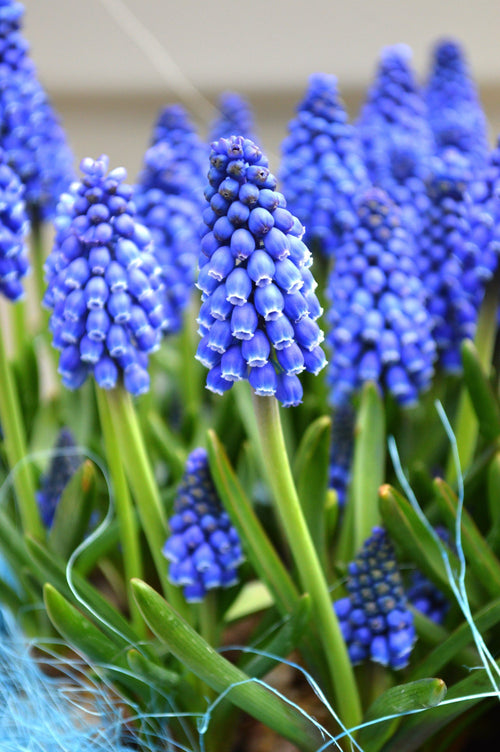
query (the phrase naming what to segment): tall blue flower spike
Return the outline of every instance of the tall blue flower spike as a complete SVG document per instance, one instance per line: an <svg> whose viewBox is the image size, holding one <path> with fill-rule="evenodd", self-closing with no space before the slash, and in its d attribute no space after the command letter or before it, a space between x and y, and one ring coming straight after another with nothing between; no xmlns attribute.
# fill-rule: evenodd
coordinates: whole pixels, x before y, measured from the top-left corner
<svg viewBox="0 0 500 752"><path fill-rule="evenodd" d="M83 457L75 452L69 450L76 450L76 443L72 432L67 428L62 428L59 433L54 448L54 455L51 461L47 472L41 477L39 489L36 494L42 520L46 527L50 528L53 522L58 503L65 488L82 463Z"/></svg>
<svg viewBox="0 0 500 752"><path fill-rule="evenodd" d="M484 283L490 280L498 266L500 251L500 137L498 137L496 148L491 150L486 168L482 175L481 180L473 183L472 189L477 195L477 187L482 186L481 196L473 195L472 206L472 242L480 249L476 267L479 279Z"/></svg>
<svg viewBox="0 0 500 752"><path fill-rule="evenodd" d="M205 193L209 206L204 213L206 232L202 239L197 286L202 292L202 304L198 320L201 338L196 357L208 369L207 388L220 395L231 388L234 382L248 379L257 396L276 396L283 406L298 405L302 399L302 387L297 374L305 370L316 375L325 365L326 360L320 345L324 336L317 322L322 310L315 293L316 283L309 268L312 262L311 253L302 240L304 228L287 208L283 195L276 190L276 179L269 170L267 158L251 140L235 136L213 143L210 160L209 183Z"/></svg>
<svg viewBox="0 0 500 752"><path fill-rule="evenodd" d="M336 491L339 507L344 507L347 497L347 491L351 473L351 466L354 447L355 412L350 402L338 406L334 412L332 424L332 431L330 451L329 486Z"/></svg>
<svg viewBox="0 0 500 752"><path fill-rule="evenodd" d="M435 137L437 153L450 147L455 148L468 159L472 169L479 172L485 167L489 149L488 144L487 121L479 99L478 91L469 69L463 49L457 41L450 39L443 39L435 47L425 93L428 109L429 122Z"/></svg>
<svg viewBox="0 0 500 752"><path fill-rule="evenodd" d="M326 378L331 387L330 398L334 406L344 405L369 380L376 382L384 392L391 393L402 406L410 406L416 403L418 394L430 386L435 356L435 344L431 334L431 320L425 305L425 292L417 271L413 238L402 222L400 210L381 189L373 188L359 197L356 206L357 226L345 235L345 242L339 249L337 259L328 284L328 292L331 303L327 316L330 327L327 337L332 355Z"/></svg>
<svg viewBox="0 0 500 752"><path fill-rule="evenodd" d="M174 513L170 520L171 535L167 540L162 551L170 563L169 576L172 583L183 587L184 596L188 602L202 601L209 589L228 587L238 582L238 567L243 558L239 536L222 506L213 482L209 469L207 452L200 447L189 453L184 475L179 486L174 504Z"/></svg>
<svg viewBox="0 0 500 752"><path fill-rule="evenodd" d="M81 162L82 180L73 184L68 194L63 194L55 221L56 234L53 249L44 266L48 285L43 302L52 311L50 322L54 346L61 351L59 369L64 385L71 389L79 388L91 372L102 389L114 388L122 376L125 388L133 395L143 394L149 389L148 354L159 347L163 329L169 325L162 300L161 271L151 249L150 232L136 220L131 186L125 184L126 170L120 167L108 172L108 158L104 155L96 160L87 157Z"/></svg>
<svg viewBox="0 0 500 752"><path fill-rule="evenodd" d="M15 301L22 297L24 292L21 280L29 270L29 261L26 240L29 224L24 199L24 188L15 172L6 164L4 152L0 149L0 293L10 300Z"/></svg>
<svg viewBox="0 0 500 752"><path fill-rule="evenodd" d="M318 73L311 76L306 94L289 126L289 134L284 140L282 146L282 163L280 176L290 209L306 227L305 243L316 243L322 253L329 257L335 254L344 230L352 228L355 221L353 210L353 199L359 191L368 188L369 182L355 128L349 123L345 109L338 92L337 80L335 76Z"/></svg>
<svg viewBox="0 0 500 752"><path fill-rule="evenodd" d="M188 195L199 204L200 208L204 205L203 191L206 183L206 166L208 155L208 147L200 138L186 111L181 105L174 104L164 107L160 112L152 132L151 145L164 144L170 148L175 156L170 166L175 166L175 171L170 170L165 173L156 174L157 183L154 187L160 187L166 190L184 195Z"/></svg>
<svg viewBox="0 0 500 752"><path fill-rule="evenodd" d="M450 602L442 592L424 575L418 570L413 570L410 575L410 583L406 590L408 602L432 621L438 624L442 624L450 608ZM438 525L436 532L445 544L450 545L450 535L447 529Z"/></svg>
<svg viewBox="0 0 500 752"><path fill-rule="evenodd" d="M218 105L219 115L211 125L209 136L210 143L223 137L227 138L233 135L241 135L255 142L258 141L255 134L255 126L253 112L247 100L237 93L228 91L221 94L218 101Z"/></svg>
<svg viewBox="0 0 500 752"><path fill-rule="evenodd" d="M383 528L376 527L354 560L348 566L348 576L346 585L349 595L333 603L352 663L356 665L368 659L394 669L402 669L407 665L416 637L413 621L413 616L407 605L401 574L396 561L394 549Z"/></svg>
<svg viewBox="0 0 500 752"><path fill-rule="evenodd" d="M430 203L419 238L419 252L416 258L419 269L419 275L427 292L427 306L432 319L432 328L438 351L439 362L443 369L450 372L461 370L460 344L464 338L474 338L478 311L484 289L484 280L492 274L481 265L480 252L473 236L474 206L469 190L472 174L468 159L455 149L448 149L432 161L432 175L427 186Z"/></svg>
<svg viewBox="0 0 500 752"><path fill-rule="evenodd" d="M47 219L53 216L60 194L67 189L74 178L73 156L67 142L65 133L44 89L37 78L35 67L29 55L29 48L20 31L24 9L21 3L6 0L0 4L0 146L4 149L8 163L20 177L26 189L25 199L30 214L33 220Z"/></svg>
<svg viewBox="0 0 500 752"><path fill-rule="evenodd" d="M426 103L418 86L411 64L411 50L407 45L399 44L383 48L375 80L368 91L357 125L369 174L374 184L383 188L403 212L412 229L418 232L420 216L427 206L425 183L429 169L429 160L434 148L432 132L428 123Z"/></svg>
<svg viewBox="0 0 500 752"><path fill-rule="evenodd" d="M146 150L144 165L135 188L134 196L138 217L150 231L153 242L153 250L161 270L165 309L168 313L168 333L178 332L182 325L182 314L188 304L195 281L200 242L200 210L192 177L183 164L178 161L175 151L166 142L160 142Z"/></svg>

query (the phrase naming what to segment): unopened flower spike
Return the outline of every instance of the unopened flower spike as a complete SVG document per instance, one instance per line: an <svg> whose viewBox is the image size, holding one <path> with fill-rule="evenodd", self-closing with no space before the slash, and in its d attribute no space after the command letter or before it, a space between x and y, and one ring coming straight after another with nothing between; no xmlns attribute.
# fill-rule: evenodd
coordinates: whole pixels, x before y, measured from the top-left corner
<svg viewBox="0 0 500 752"><path fill-rule="evenodd" d="M213 482L209 469L207 452L200 447L190 453L187 460L184 475L178 488L174 506L174 513L169 522L171 533L164 546L163 553L170 563L169 570L169 578L173 584L182 586L185 598L189 602L202 601L209 589L232 586L238 582L238 567L243 558L239 536L222 506Z"/></svg>
<svg viewBox="0 0 500 752"><path fill-rule="evenodd" d="M334 606L352 663L356 665L368 659L394 669L402 669L407 665L416 637L412 614L407 605L401 574L396 561L394 549L384 529L376 527L354 560L349 564L346 586L349 595L334 602Z"/></svg>
<svg viewBox="0 0 500 752"><path fill-rule="evenodd" d="M375 381L385 393L391 393L402 406L414 406L420 392L430 387L435 356L435 344L431 334L431 320L425 305L425 290L418 276L413 237L405 228L399 209L381 189L374 188L359 197L356 206L357 226L345 236L345 241L338 251L336 263L328 281L328 293L331 303L328 312L329 331L327 337L332 353L327 375L331 401L334 406L342 405L361 389L366 381Z"/></svg>
<svg viewBox="0 0 500 752"><path fill-rule="evenodd" d="M47 472L41 477L39 489L36 494L42 520L46 527L50 528L53 522L58 503L65 488L82 463L83 457L75 451L77 446L72 432L67 428L61 428L54 446L54 455L51 461Z"/></svg>
<svg viewBox="0 0 500 752"><path fill-rule="evenodd" d="M93 374L98 385L105 389L114 388L122 377L126 389L133 395L142 394L149 389L148 354L159 347L163 329L167 324L161 291L161 271L151 249L150 232L136 219L131 187L125 183L126 173L125 168L116 168L108 173L108 158L104 155L96 160L87 157L81 162L82 179L72 185L70 192L62 196L55 221L56 234L53 249L45 264L47 287L43 302L51 311L50 324L54 346L61 351L59 369L64 385L71 389L80 388L89 374Z"/></svg>
<svg viewBox="0 0 500 752"><path fill-rule="evenodd" d="M138 217L150 231L153 243L153 251L160 267L163 286L163 301L168 321L165 331L171 333L179 331L182 325L182 314L189 302L194 285L200 242L200 207L195 182L183 163L177 159L176 151L165 142L159 142L147 150L134 194Z"/></svg>
<svg viewBox="0 0 500 752"><path fill-rule="evenodd" d="M480 181L474 181L472 188L473 194L471 212L472 240L479 250L476 267L479 280L485 283L491 278L498 266L500 251L500 136L495 148L490 152L487 165ZM480 185L482 189L481 194L477 196L477 189Z"/></svg>
<svg viewBox="0 0 500 752"><path fill-rule="evenodd" d="M472 173L467 158L455 149L448 149L432 161L432 172L428 185L429 205L418 241L419 252L416 257L420 277L427 293L427 305L432 321L432 330L437 346L439 362L444 370L454 372L461 370L460 346L464 338L474 338L478 312L484 289L485 270L481 264L479 248L474 241L473 230L475 209L469 190Z"/></svg>
<svg viewBox="0 0 500 752"><path fill-rule="evenodd" d="M221 394L231 388L234 382L247 379L258 396L276 396L283 406L298 405L302 399L302 387L297 375L305 370L315 374L325 366L326 360L320 345L324 337L317 321L322 312L315 290L317 285L309 268L312 262L311 253L302 240L304 228L287 208L283 195L276 190L276 179L269 170L267 158L251 140L234 136L213 143L210 160L209 183L205 193L209 206L203 214L207 229L202 239L197 286L202 292L202 304L198 319L201 338L196 357L208 369L207 386L211 391Z"/></svg>
<svg viewBox="0 0 500 752"><path fill-rule="evenodd" d="M346 402L335 409L332 422L332 432L330 450L329 486L336 491L339 506L344 508L347 498L347 492L351 474L351 468L354 446L354 433L356 416L354 408L350 402Z"/></svg>
<svg viewBox="0 0 500 752"><path fill-rule="evenodd" d="M317 244L321 252L328 257L334 255L345 230L351 228L355 222L353 207L353 199L358 192L370 187L358 138L354 128L349 122L343 103L339 95L336 76L318 73L310 77L307 92L289 126L289 133L282 143L282 162L280 177L290 209L306 227L305 242Z"/></svg>
<svg viewBox="0 0 500 752"><path fill-rule="evenodd" d="M417 83L411 64L411 50L407 45L397 44L383 49L375 79L369 90L358 121L357 126L369 175L374 184L383 188L402 210L412 229L418 232L420 216L427 206L425 182L429 169L429 159L434 150L433 136L428 122L426 103Z"/></svg>
<svg viewBox="0 0 500 752"><path fill-rule="evenodd" d="M24 8L20 2L4 2L0 6L0 144L6 154L6 159L25 185L25 200L32 220L37 221L53 217L60 194L67 189L74 178L73 157L60 121L46 93L37 77L35 67L29 55L29 46L22 36L21 27Z"/></svg>
<svg viewBox="0 0 500 752"><path fill-rule="evenodd" d="M489 150L486 118L480 102L477 87L473 79L463 49L457 40L445 39L438 42L433 51L431 67L425 91L428 110L429 122L435 138L437 153L450 147L457 149L468 160L472 170L480 172L485 168Z"/></svg>
<svg viewBox="0 0 500 752"><path fill-rule="evenodd" d="M0 148L0 292L10 300L15 301L23 296L24 292L21 280L27 273L29 269L29 263L26 239L29 225L24 198L25 193L24 188L18 177L6 162L5 154Z"/></svg>
<svg viewBox="0 0 500 752"><path fill-rule="evenodd" d="M218 116L212 123L208 139L210 143L223 137L227 138L233 135L241 135L252 140L252 141L257 142L253 112L249 104L246 99L237 93L228 91L221 94L217 103L219 112Z"/></svg>

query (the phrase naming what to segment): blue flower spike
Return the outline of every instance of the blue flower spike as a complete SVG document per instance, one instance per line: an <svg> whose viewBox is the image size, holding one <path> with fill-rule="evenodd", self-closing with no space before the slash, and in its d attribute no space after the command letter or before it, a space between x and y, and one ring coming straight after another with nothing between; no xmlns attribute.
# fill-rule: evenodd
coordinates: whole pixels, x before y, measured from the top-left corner
<svg viewBox="0 0 500 752"><path fill-rule="evenodd" d="M348 577L346 585L349 595L334 602L334 608L339 621L352 663L356 665L368 659L397 670L407 666L416 637L412 612L408 609L401 575L395 557L394 549L384 529L379 527L375 527L370 538L365 542L361 550L348 567Z"/></svg>
<svg viewBox="0 0 500 752"><path fill-rule="evenodd" d="M360 196L357 202L357 227L346 234L328 283L328 292L331 303L328 313L329 332L328 339L332 352L327 378L331 387L330 400L335 407L343 405L359 392L366 381L375 381L385 393L391 393L402 407L415 406L419 393L430 387L436 350L431 333L431 319L425 305L425 290L418 276L413 237L405 228L400 210L381 189L373 188Z"/></svg>
<svg viewBox="0 0 500 752"><path fill-rule="evenodd" d="M206 231L202 239L197 286L202 291L202 304L198 320L201 338L196 357L208 369L207 388L219 395L230 389L235 381L247 379L258 396L275 396L286 407L299 404L302 399L302 388L298 376L304 370L316 375L327 363L320 345L324 335L317 322L322 310L315 293L316 283L310 271L312 260L310 252L302 240L304 228L287 208L283 195L276 190L276 179L269 170L267 159L253 141L234 136L213 143L210 160L209 183L205 193L209 206L204 213Z"/></svg>
<svg viewBox="0 0 500 752"><path fill-rule="evenodd" d="M24 291L21 280L27 273L29 269L29 261L26 240L29 224L24 199L25 193L24 188L18 177L6 162L5 153L0 149L0 292L11 301L15 301L23 297Z"/></svg>
<svg viewBox="0 0 500 752"><path fill-rule="evenodd" d="M354 449L354 439L356 415L353 407L350 402L338 406L334 412L332 423L332 431L330 451L329 482L329 486L336 491L339 505L343 509L347 500L347 494L351 473L351 467Z"/></svg>
<svg viewBox="0 0 500 752"><path fill-rule="evenodd" d="M58 503L65 488L82 463L84 458L75 451L77 446L72 432L67 428L62 428L59 433L54 448L54 455L51 461L47 472L41 477L39 489L36 494L42 520L46 527L50 528L53 522Z"/></svg>
<svg viewBox="0 0 500 752"><path fill-rule="evenodd" d="M256 142L254 118L252 110L247 100L236 92L227 91L221 94L218 101L218 106L219 114L212 124L210 129L209 140L210 143L223 137L227 138L233 135L241 135Z"/></svg>
<svg viewBox="0 0 500 752"><path fill-rule="evenodd" d="M162 301L161 271L151 249L150 232L136 219L131 187L124 182L126 175L124 168L116 168L108 173L108 158L104 155L96 160L87 157L81 162L82 179L72 185L70 192L62 196L55 221L56 234L53 249L45 264L47 287L43 302L51 311L50 324L54 346L61 351L59 369L64 385L72 390L80 387L91 373L102 389L113 389L121 378L127 391L136 397L149 389L148 355L159 347L163 330L169 323Z"/></svg>
<svg viewBox="0 0 500 752"><path fill-rule="evenodd" d="M312 75L305 95L289 125L289 133L282 143L282 164L280 176L290 209L306 227L305 243L317 244L322 254L328 257L335 255L345 229L351 228L354 222L353 200L358 191L369 188L369 182L358 137L353 125L349 123L343 103L339 95L336 76L320 73Z"/></svg>
<svg viewBox="0 0 500 752"><path fill-rule="evenodd" d="M214 485L210 472L207 453L203 448L197 448L190 453L187 460L184 475L178 488L174 506L174 513L170 520L171 535L167 540L163 549L163 553L170 563L169 570L169 579L175 585L181 586L187 602L198 602L203 600L209 589L230 587L238 582L238 566L244 559L238 534L222 506Z"/></svg>

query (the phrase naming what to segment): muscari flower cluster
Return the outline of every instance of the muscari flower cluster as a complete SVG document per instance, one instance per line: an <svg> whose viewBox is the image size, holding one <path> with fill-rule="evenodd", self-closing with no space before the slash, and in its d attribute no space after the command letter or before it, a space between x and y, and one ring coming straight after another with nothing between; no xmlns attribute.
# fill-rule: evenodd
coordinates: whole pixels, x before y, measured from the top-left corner
<svg viewBox="0 0 500 752"><path fill-rule="evenodd" d="M206 384L209 389L220 394L231 388L234 382L248 379L256 394L262 396L276 396L284 406L298 405L302 398L302 387L297 375L304 370L316 374L325 366L326 360L320 344L324 336L317 322L322 311L315 293L316 283L309 268L312 262L311 253L301 239L305 229L287 208L283 195L276 190L276 179L269 170L267 158L251 140L236 136L212 143L206 198L210 205L204 212L206 232L202 239L197 286L202 292L202 304L198 320L201 338L196 357L209 371Z"/></svg>
<svg viewBox="0 0 500 752"><path fill-rule="evenodd" d="M328 293L332 303L327 316L331 328L327 336L332 352L327 378L331 388L330 396L333 406L343 405L369 380L378 383L383 391L391 393L402 406L414 405L419 393L429 387L432 376L435 356L435 344L431 334L431 320L425 305L425 290L417 274L413 238L402 223L400 210L381 189L373 188L359 197L356 208L357 226L349 233L345 233L345 243L339 248L336 263L328 283Z"/></svg>
<svg viewBox="0 0 500 752"><path fill-rule="evenodd" d="M241 96L235 92L225 92L220 95L218 102L218 106L219 114L212 124L210 129L209 138L210 143L223 137L227 138L233 135L241 135L257 143L253 113L249 103Z"/></svg>
<svg viewBox="0 0 500 752"><path fill-rule="evenodd" d="M461 367L460 345L463 339L474 337L478 310L484 290L484 283L491 275L491 269L483 265L480 251L473 238L474 206L468 188L472 176L467 159L454 149L449 149L433 160L431 176L427 188L430 202L418 240L418 253L416 257L420 277L427 292L427 305L432 321L432 330L437 347L440 365L447 371L458 371Z"/></svg>
<svg viewBox="0 0 500 752"><path fill-rule="evenodd" d="M146 150L144 165L135 188L134 197L138 217L150 231L152 237L154 253L161 270L161 277L163 284L163 303L168 316L168 332L172 333L181 330L183 312L189 302L191 292L194 287L200 240L199 236L200 214L198 203L193 197L193 189L189 176L179 164L174 151L167 143L160 142Z"/></svg>
<svg viewBox="0 0 500 752"><path fill-rule="evenodd" d="M103 155L97 161L87 157L81 162L82 177L61 200L55 221L56 233L53 249L44 266L48 285L43 302L52 311L50 322L54 346L61 350L59 369L64 385L71 389L81 386L89 374L93 374L99 386L107 390L115 387L121 375L126 389L135 396L149 389L148 354L159 347L163 328L169 325L162 301L160 269L151 249L150 232L136 219L131 187L125 183L126 173L125 168L116 168L108 173L108 158Z"/></svg>
<svg viewBox="0 0 500 752"><path fill-rule="evenodd" d="M62 494L66 486L82 463L83 458L76 450L76 443L72 432L67 428L62 428L59 433L54 448L54 453L47 472L41 476L39 489L36 494L42 520L45 526L50 528L53 522L56 510Z"/></svg>
<svg viewBox="0 0 500 752"><path fill-rule="evenodd" d="M385 48L382 52L376 77L368 92L366 101L362 108L357 126L369 175L375 185L382 187L402 210L412 229L418 232L420 216L427 206L425 182L429 169L429 159L434 148L432 132L428 123L426 105L411 66L411 51L408 46L400 44Z"/></svg>
<svg viewBox="0 0 500 752"><path fill-rule="evenodd" d="M416 636L413 621L413 615L408 609L401 574L396 561L394 549L383 528L376 527L354 560L348 566L348 576L346 586L349 595L333 603L352 664L357 664L368 659L394 669L402 669L407 665Z"/></svg>
<svg viewBox="0 0 500 752"><path fill-rule="evenodd" d="M334 412L332 424L332 430L330 450L329 479L329 487L335 489L340 508L345 505L347 498L347 492L351 471L351 466L354 446L355 412L350 402L338 406Z"/></svg>
<svg viewBox="0 0 500 752"><path fill-rule="evenodd" d="M20 31L24 8L20 3L4 0L0 6L0 146L4 149L8 162L21 179L26 189L25 198L32 220L46 219L53 216L59 195L68 188L74 177L73 166L73 156L67 142L64 130L45 92L36 75L36 71L29 54L29 48Z"/></svg>
<svg viewBox="0 0 500 752"><path fill-rule="evenodd" d="M208 590L223 587L229 587L238 582L238 567L243 558L239 536L222 506L213 482L210 472L206 450L198 448L189 453L184 474L179 486L174 504L174 513L169 522L171 533L164 546L163 553L170 563L169 570L169 578L173 584L183 587L184 596L188 602L202 601Z"/></svg>
<svg viewBox="0 0 500 752"><path fill-rule="evenodd" d="M450 148L455 148L466 157L474 170L480 171L485 168L488 152L487 121L481 106L476 86L471 76L464 53L459 43L453 40L443 40L435 46L432 66L425 91L429 122L435 138L437 153Z"/></svg>
<svg viewBox="0 0 500 752"><path fill-rule="evenodd" d="M354 198L359 191L368 187L369 183L359 143L354 128L348 121L347 114L338 93L337 80L334 76L318 73L311 76L305 97L298 107L296 117L289 123L289 134L282 143L282 163L280 176L290 209L306 227L306 243L315 242L326 257L335 254L344 230L351 228L355 221L352 206Z"/></svg>
<svg viewBox="0 0 500 752"><path fill-rule="evenodd" d="M0 149L0 292L9 299L14 301L22 297L24 291L21 280L29 270L29 262L26 241L28 222L24 199L24 189L19 179L6 162L4 153Z"/></svg>

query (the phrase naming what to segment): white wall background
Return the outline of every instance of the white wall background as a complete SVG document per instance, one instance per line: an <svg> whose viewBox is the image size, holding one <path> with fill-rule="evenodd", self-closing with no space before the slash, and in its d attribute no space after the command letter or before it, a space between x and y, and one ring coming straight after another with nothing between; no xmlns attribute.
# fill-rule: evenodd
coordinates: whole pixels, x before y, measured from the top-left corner
<svg viewBox="0 0 500 752"><path fill-rule="evenodd" d="M64 120L77 158L108 152L113 164L125 164L133 177L139 166L157 110L166 102L182 101L189 109L204 134L218 93L231 88L247 96L254 107L264 146L271 152L271 163L278 159L280 142L286 132L286 125L312 71L335 73L352 117L371 78L381 47L403 41L413 48L415 68L423 81L427 72L432 45L442 36L453 36L463 43L495 134L500 123L500 0L251 0L23 0L26 10L24 27L40 77Z"/></svg>

